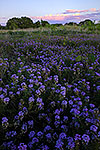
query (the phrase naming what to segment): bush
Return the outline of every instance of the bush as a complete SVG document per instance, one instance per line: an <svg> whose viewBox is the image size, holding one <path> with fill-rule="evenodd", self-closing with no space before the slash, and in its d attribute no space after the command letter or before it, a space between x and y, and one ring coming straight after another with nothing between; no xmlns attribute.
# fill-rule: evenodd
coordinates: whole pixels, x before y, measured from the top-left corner
<svg viewBox="0 0 100 150"><path fill-rule="evenodd" d="M31 28L33 27L33 22L30 18L26 17L16 18L15 17L13 18L8 20L6 27L7 25L7 29L18 29Z"/></svg>

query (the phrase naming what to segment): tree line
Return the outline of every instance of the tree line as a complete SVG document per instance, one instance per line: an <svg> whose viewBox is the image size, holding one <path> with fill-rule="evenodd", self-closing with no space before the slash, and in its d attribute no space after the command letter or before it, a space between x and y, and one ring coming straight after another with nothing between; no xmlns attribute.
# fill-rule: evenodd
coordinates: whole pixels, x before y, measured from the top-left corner
<svg viewBox="0 0 100 150"><path fill-rule="evenodd" d="M47 27L51 26L56 27L63 25L64 24L49 24L49 22L43 20L39 21L39 19L37 22L33 23L33 22L30 18L26 17L17 18L15 17L10 19L9 19L6 24L6 26L1 26L0 24L0 29L11 29L9 30L19 29L34 28L43 27ZM78 24L74 22L65 23L64 25L78 26L82 26L87 27L87 26L94 27L96 25L97 27L97 24L100 30L100 23L96 24L94 24L96 23L88 19L87 19L83 21L82 21Z"/></svg>
<svg viewBox="0 0 100 150"><path fill-rule="evenodd" d="M41 26L43 26L43 27L47 25L48 25L50 24L46 21L41 20L41 21L38 20L37 22L33 23L33 22L30 18L26 17L16 18L18 17L14 17L10 19L9 19L6 24L6 26L1 26L0 24L0 29L10 29L11 30L16 29L20 29L33 28L37 28Z"/></svg>

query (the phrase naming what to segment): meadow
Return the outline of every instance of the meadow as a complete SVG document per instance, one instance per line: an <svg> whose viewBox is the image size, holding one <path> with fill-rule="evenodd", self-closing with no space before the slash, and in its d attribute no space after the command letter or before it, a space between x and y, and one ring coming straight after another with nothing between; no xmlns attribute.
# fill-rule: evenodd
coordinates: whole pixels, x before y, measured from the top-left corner
<svg viewBox="0 0 100 150"><path fill-rule="evenodd" d="M94 150L100 150L100 34L80 30L81 29L71 29L65 30L62 28L49 30L50 29L42 29L26 31L27 30L13 31L0 31L0 150Z"/></svg>

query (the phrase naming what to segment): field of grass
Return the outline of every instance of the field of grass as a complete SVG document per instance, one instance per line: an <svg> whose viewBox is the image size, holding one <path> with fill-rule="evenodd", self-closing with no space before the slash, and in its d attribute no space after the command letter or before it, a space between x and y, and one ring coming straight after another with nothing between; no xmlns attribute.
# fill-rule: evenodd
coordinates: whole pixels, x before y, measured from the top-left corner
<svg viewBox="0 0 100 150"><path fill-rule="evenodd" d="M42 28L40 29L34 30L6 31L0 32L0 150L94 150L100 150L100 34L98 34L80 30L75 28L67 29L63 28L51 29Z"/></svg>

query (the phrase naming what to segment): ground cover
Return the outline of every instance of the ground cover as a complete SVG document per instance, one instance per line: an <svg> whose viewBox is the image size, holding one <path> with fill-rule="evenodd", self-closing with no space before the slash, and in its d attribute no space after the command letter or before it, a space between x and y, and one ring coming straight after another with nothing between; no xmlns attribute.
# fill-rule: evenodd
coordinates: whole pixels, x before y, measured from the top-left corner
<svg viewBox="0 0 100 150"><path fill-rule="evenodd" d="M100 106L100 40L99 35L77 33L63 34L62 31L59 31L59 35L56 31L52 32L17 32L13 32L9 31L8 33L3 33L0 37L0 56L1 54L0 63L0 150L28 150L46 150L50 149L55 150L90 150L94 149L98 150L100 146L100 114L99 110Z"/></svg>

